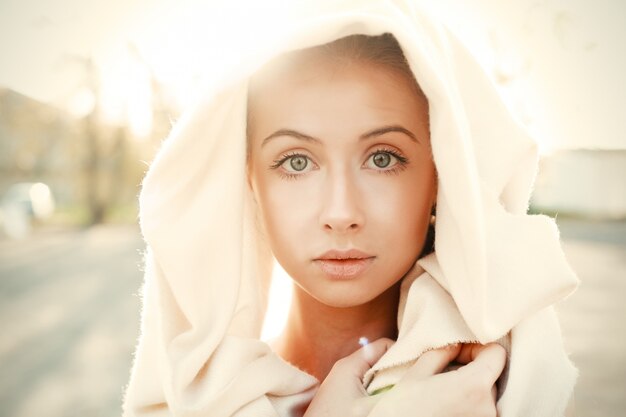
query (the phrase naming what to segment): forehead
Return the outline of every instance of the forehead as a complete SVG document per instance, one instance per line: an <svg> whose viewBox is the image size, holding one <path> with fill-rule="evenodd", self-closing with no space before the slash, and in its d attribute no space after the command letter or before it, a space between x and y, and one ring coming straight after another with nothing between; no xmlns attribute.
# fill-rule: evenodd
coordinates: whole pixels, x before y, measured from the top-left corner
<svg viewBox="0 0 626 417"><path fill-rule="evenodd" d="M379 78L383 78L390 82L401 83L403 88L407 87L418 95L423 95L406 62L400 63L404 59L401 51L398 51L399 57L392 53L392 58L387 57L381 58L372 58L360 57L353 52L328 52L322 46L286 53L275 58L265 65L251 77L249 85L250 95L255 98L269 88L273 89L291 82L291 88L295 84L314 80L318 78L330 75L362 75L368 71L372 77L375 73Z"/></svg>
<svg viewBox="0 0 626 417"><path fill-rule="evenodd" d="M251 81L249 93L249 114L256 134L271 133L267 130L290 127L282 124L292 124L304 129L318 130L321 135L325 124L335 125L339 123L347 127L368 128L376 124L428 124L428 107L426 99L413 79L400 71L381 64L355 59L343 59L311 54L303 54L276 60L261 70Z"/></svg>

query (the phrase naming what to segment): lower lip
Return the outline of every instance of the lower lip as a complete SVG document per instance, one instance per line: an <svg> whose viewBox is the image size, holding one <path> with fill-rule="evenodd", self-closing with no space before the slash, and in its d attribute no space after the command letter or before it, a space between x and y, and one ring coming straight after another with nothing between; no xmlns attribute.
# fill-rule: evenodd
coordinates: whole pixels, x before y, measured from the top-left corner
<svg viewBox="0 0 626 417"><path fill-rule="evenodd" d="M314 260L320 268L325 274L334 279L348 279L353 278L364 272L369 267L373 261L375 257L369 257L371 258L338 260L324 259Z"/></svg>

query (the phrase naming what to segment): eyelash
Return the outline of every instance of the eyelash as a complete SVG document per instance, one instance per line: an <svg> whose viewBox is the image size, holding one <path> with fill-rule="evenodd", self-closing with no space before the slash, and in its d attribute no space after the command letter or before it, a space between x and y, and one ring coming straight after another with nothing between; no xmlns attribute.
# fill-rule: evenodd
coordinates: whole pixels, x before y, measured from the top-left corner
<svg viewBox="0 0 626 417"><path fill-rule="evenodd" d="M371 152L367 157L366 161L370 159L374 155L378 153L386 153L396 158L397 162L393 167L394 168L377 170L380 174L392 175L396 175L405 169L409 162L409 159L405 157L395 150L390 148L382 147ZM291 152L282 155L280 158L276 159L272 165L270 165L270 169L277 170L280 176L286 179L296 179L304 174L295 174L279 170L282 165L290 159L294 157L303 157L312 162L311 158L302 153L295 152Z"/></svg>
<svg viewBox="0 0 626 417"><path fill-rule="evenodd" d="M307 155L300 153L296 152L287 153L282 155L279 159L274 160L274 164L270 165L270 169L276 170L281 177L285 179L296 179L303 174L293 174L279 169L285 162L294 157L303 157L310 161L310 159Z"/></svg>
<svg viewBox="0 0 626 417"><path fill-rule="evenodd" d="M386 169L376 170L383 174L390 175L396 175L405 169L409 162L409 159L402 155L397 151L391 148L384 147L380 147L375 150L368 155L366 161L370 159L374 155L378 153L386 153L396 158L397 162L391 169Z"/></svg>
<svg viewBox="0 0 626 417"><path fill-rule="evenodd" d="M310 159L308 156L301 153L293 152L284 154L279 158L273 161L274 163L269 167L272 169L276 169L278 168L291 158L300 156L305 158Z"/></svg>

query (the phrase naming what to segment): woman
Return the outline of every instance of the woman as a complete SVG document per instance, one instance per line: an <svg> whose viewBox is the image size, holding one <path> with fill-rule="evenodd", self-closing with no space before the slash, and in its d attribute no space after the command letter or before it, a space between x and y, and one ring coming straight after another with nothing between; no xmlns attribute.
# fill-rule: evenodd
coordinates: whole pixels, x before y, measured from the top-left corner
<svg viewBox="0 0 626 417"><path fill-rule="evenodd" d="M436 199L436 176L430 146L427 100L416 83L398 44L390 33L375 37L352 35L324 45L282 56L253 78L248 97L248 165L251 187L263 218L262 222L274 256L296 283L287 329L274 344L274 349L281 357L324 382L306 415L317 415L330 408L330 415L364 415L372 411L364 404L361 413L350 412L364 396L357 390L369 361L373 363L397 337L397 314L401 281L424 251L425 242ZM481 415L490 409L495 416L494 384L505 364L505 350L496 344L486 359L486 367L470 367L479 373L470 380L457 373L428 396L415 402L419 388L410 394L411 401L378 404L376 414L384 407L393 407L391 415L410 415L408 410L402 412L398 404L408 404L423 415L427 405L446 414ZM420 357L413 372L427 372L433 364L440 373L460 351L458 347ZM358 353L342 366L334 366L358 347L357 341L382 339L368 348L372 357L364 358ZM452 400L441 395L451 391L462 392L463 388L475 391L476 402ZM355 381L357 386L346 389L347 381ZM478 384L481 378L491 379L487 385ZM332 367L335 373L327 378Z"/></svg>
<svg viewBox="0 0 626 417"><path fill-rule="evenodd" d="M494 415L496 402L499 415L562 415L573 386L575 371L565 355L551 305L571 292L577 283L561 252L554 224L546 217L525 215L536 160L535 147L508 114L479 68L454 39L404 2L380 2L318 3L289 22L298 22L273 51L251 63L247 73L212 95L177 126L148 173L141 196L141 228L149 246L140 342L125 402L126 415L256 416L325 415ZM271 348L258 339L273 256L297 283L286 333ZM432 212L436 251L422 254ZM459 362L457 372L444 372L451 362ZM354 353L360 339L366 346Z"/></svg>

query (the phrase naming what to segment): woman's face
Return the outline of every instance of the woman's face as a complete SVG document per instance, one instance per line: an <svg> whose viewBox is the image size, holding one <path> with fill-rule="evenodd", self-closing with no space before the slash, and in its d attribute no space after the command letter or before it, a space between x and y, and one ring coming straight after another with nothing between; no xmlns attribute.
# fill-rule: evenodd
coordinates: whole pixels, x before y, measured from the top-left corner
<svg viewBox="0 0 626 417"><path fill-rule="evenodd" d="M372 300L396 283L413 265L422 250L436 193L436 177L430 149L427 100L406 76L380 65L355 61L339 63L328 58L292 65L276 74L261 76L251 98L249 136L250 143L249 178L256 200L259 205L270 245L277 260L289 275L311 296L330 307L345 307L360 305Z"/></svg>

